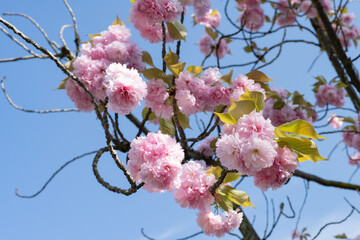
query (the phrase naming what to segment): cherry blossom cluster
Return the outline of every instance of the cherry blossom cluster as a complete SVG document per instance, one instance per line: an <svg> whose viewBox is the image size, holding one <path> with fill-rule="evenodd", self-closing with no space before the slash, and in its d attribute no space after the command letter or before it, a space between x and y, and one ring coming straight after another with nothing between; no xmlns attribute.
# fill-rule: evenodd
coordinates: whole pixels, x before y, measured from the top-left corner
<svg viewBox="0 0 360 240"><path fill-rule="evenodd" d="M179 18L182 11L182 5L176 0L136 0L132 5L130 9L130 15L129 17L134 26L140 33L143 38L150 41L152 43L156 43L162 41L163 37L162 28L162 22L165 21L171 22ZM169 43L173 41L167 32L166 38Z"/></svg>
<svg viewBox="0 0 360 240"><path fill-rule="evenodd" d="M198 224L207 235L214 235L220 237L232 230L239 227L242 220L242 214L231 210L225 214L226 220L219 215L215 216L212 212L210 206L214 203L215 197L210 193L209 189L217 180L213 174L206 171L209 170L204 161L189 161L182 165L181 163L184 157L184 152L179 143L178 143L168 135L159 133L150 133L145 137L139 137L132 141L130 150L128 155L129 159L127 166L132 177L138 182L145 182L144 188L150 192L162 192L167 191L172 192L175 188L174 195L175 201L183 208L187 207L193 209L197 209L200 211L198 215Z"/></svg>
<svg viewBox="0 0 360 240"><path fill-rule="evenodd" d="M360 133L358 133L360 129L360 120L358 115L354 120L353 122L354 124L349 125L343 128L342 137L343 135L343 140L346 146L350 147L355 148L358 152L349 157L349 161L350 165L359 165L360 163L360 159L359 161L360 155Z"/></svg>
<svg viewBox="0 0 360 240"><path fill-rule="evenodd" d="M255 31L259 30L264 24L265 20L264 10L261 6L261 1L259 0L237 0L237 7L241 12L240 18L241 22L246 28L250 30Z"/></svg>
<svg viewBox="0 0 360 240"><path fill-rule="evenodd" d="M345 13L341 15L340 20L340 24L339 25L333 24L332 25L339 38L342 45L348 47L352 46L351 45L351 41L352 41L360 37L360 28L352 24L355 19L355 14L353 13Z"/></svg>
<svg viewBox="0 0 360 240"><path fill-rule="evenodd" d="M265 101L265 106L263 114L266 119L270 119L273 125L276 126L298 119L302 119L306 121L311 123L316 121L317 115L312 104L304 100L303 96L296 92L293 94L282 88L270 87L270 96Z"/></svg>
<svg viewBox="0 0 360 240"><path fill-rule="evenodd" d="M293 0L289 1L285 0L279 0L276 5L276 7L281 13L281 14L277 19L277 24L280 26L284 26L293 25L299 15L299 11L303 14L307 16L307 18L314 18L317 16L317 12L311 1L312 0L304 0L306 1L298 0ZM330 0L321 0L321 2L323 6L326 13L329 13L332 8L332 1Z"/></svg>
<svg viewBox="0 0 360 240"><path fill-rule="evenodd" d="M217 28L220 26L221 16L220 12L219 11L210 9L203 17L193 16L194 20L194 24L199 24L203 25L207 28Z"/></svg>
<svg viewBox="0 0 360 240"><path fill-rule="evenodd" d="M81 45L81 55L72 62L73 72L94 96L95 102L104 101L105 97L109 97L109 109L123 115L127 114L135 108L146 95L146 84L140 76L138 70L143 70L145 66L142 60L142 55L141 50L135 43L131 42L131 35L130 30L123 25L116 24L109 26L109 28L93 38L90 42ZM68 78L65 86L67 94L79 110L89 112L93 110L94 106L88 93L73 80Z"/></svg>
<svg viewBox="0 0 360 240"><path fill-rule="evenodd" d="M240 75L233 80L230 86L225 86L224 81L220 79L222 76L218 69L219 68L209 68L199 77L197 77L192 73L185 71L179 74L179 77L175 80L177 89L175 97L177 100L178 106L182 113L189 115L204 111L214 111L217 106L221 105L230 105L230 99L237 101L241 95L245 92L245 88L251 91L260 91L264 92L260 85L247 77L243 75Z"/></svg>
<svg viewBox="0 0 360 240"><path fill-rule="evenodd" d="M254 175L254 184L264 191L270 188L275 189L281 187L292 175L298 164L297 155L291 151L285 146L282 148L279 147L274 139L274 127L271 123L270 119L265 119L262 113L254 110L249 114L244 115L233 125L224 126L223 130L224 132L216 143L216 153L223 165L230 169L236 169L239 173L251 176Z"/></svg>
<svg viewBox="0 0 360 240"><path fill-rule="evenodd" d="M211 54L212 53L214 57L218 57L220 59L224 58L225 54L229 53L229 46L226 39L221 39L220 44L219 43L219 38L217 38L213 39L212 37L208 35L203 35L198 43L200 50L205 56L210 56ZM216 46L219 45L218 47Z"/></svg>
<svg viewBox="0 0 360 240"><path fill-rule="evenodd" d="M334 86L330 84L324 84L319 86L315 93L316 100L317 100L316 104L320 107L324 107L329 104L337 107L341 107L344 106L345 102L345 97L346 93L344 89L343 88Z"/></svg>
<svg viewBox="0 0 360 240"><path fill-rule="evenodd" d="M142 37L152 43L157 43L163 40L162 26L162 22L172 22L180 18L181 12L185 11L185 6L193 6L196 17L205 19L207 14L211 8L211 4L210 0L192 0L188 1L168 0L136 0L132 5L130 11L130 20L133 24L135 28L139 31ZM173 40L170 36L166 29L166 42L173 42Z"/></svg>

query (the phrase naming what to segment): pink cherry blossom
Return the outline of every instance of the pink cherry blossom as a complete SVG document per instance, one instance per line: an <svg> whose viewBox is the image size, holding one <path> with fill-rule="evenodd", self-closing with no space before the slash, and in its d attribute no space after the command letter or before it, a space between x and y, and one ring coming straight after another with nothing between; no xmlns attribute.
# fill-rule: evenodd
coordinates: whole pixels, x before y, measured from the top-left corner
<svg viewBox="0 0 360 240"><path fill-rule="evenodd" d="M309 18L315 18L317 16L317 12L315 8L315 7L312 6L312 2L310 0L306 0L301 3L300 8L302 13L307 14L305 15Z"/></svg>
<svg viewBox="0 0 360 240"><path fill-rule="evenodd" d="M337 117L336 115L331 114L331 118L327 120L329 121L329 123L332 127L336 129L341 127L343 124L343 120L345 119L341 117Z"/></svg>
<svg viewBox="0 0 360 240"><path fill-rule="evenodd" d="M69 78L68 78L65 85L66 93L75 104L77 108L81 111L87 112L91 112L94 108L94 106L88 93L86 93L84 89L80 87L78 83L73 80Z"/></svg>
<svg viewBox="0 0 360 240"><path fill-rule="evenodd" d="M223 215L228 218L225 219L219 215L214 215L214 213L210 210L206 210L208 211L200 211L197 215L197 222L203 231L205 235L220 237L222 237L227 233L234 229L238 228L242 222L243 214L232 210Z"/></svg>
<svg viewBox="0 0 360 240"><path fill-rule="evenodd" d="M283 148L277 148L277 155L274 162L272 166L265 168L258 172L254 176L254 184L265 192L268 188L272 188L274 190L281 187L292 175L298 165L297 154L289 150L286 146Z"/></svg>
<svg viewBox="0 0 360 240"><path fill-rule="evenodd" d="M180 186L175 189L174 193L174 197L176 202L180 204L180 206L184 208L187 207L194 209L204 210L210 207L210 206L215 200L214 196L210 193L209 189L216 181L216 177L212 174L208 175L206 171L205 162L202 161L198 162L193 161L189 161L183 165L182 172L180 176Z"/></svg>
<svg viewBox="0 0 360 240"><path fill-rule="evenodd" d="M165 103L169 96L169 94L167 91L167 87L163 80L162 79L158 79L156 80L152 79L148 81L147 86L148 92L146 97L145 98L145 105L151 108L157 116L168 119L172 116L173 112L173 108L169 104L165 104Z"/></svg>
<svg viewBox="0 0 360 240"><path fill-rule="evenodd" d="M337 107L342 107L345 103L345 92L343 88L337 88L329 84L324 84L319 87L317 92L316 92L315 96L317 100L317 104L319 107L323 107L327 104L333 105Z"/></svg>
<svg viewBox="0 0 360 240"><path fill-rule="evenodd" d="M260 6L256 6L256 7L245 8L247 9L241 14L240 18L243 25L250 30L255 31L259 30L263 25L265 21L265 18L264 11Z"/></svg>
<svg viewBox="0 0 360 240"><path fill-rule="evenodd" d="M360 165L360 153L358 152L355 153L355 154L349 157L349 164L355 166Z"/></svg>
<svg viewBox="0 0 360 240"><path fill-rule="evenodd" d="M200 18L205 16L207 12L211 9L211 4L210 0L193 0L193 5L194 11L196 16Z"/></svg>
<svg viewBox="0 0 360 240"><path fill-rule="evenodd" d="M179 179L182 167L181 162L184 157L184 153L179 143L178 143L168 135L160 133L150 133L145 137L139 137L133 140L130 146L128 166L129 171L133 178L138 182L145 181L145 189L151 192L156 192L171 191L180 184Z"/></svg>
<svg viewBox="0 0 360 240"><path fill-rule="evenodd" d="M237 132L243 137L248 138L251 136L264 140L271 140L274 138L274 134L275 128L271 123L270 119L265 120L263 116L262 112L256 112L256 110L253 110L250 114L246 114L241 117L238 122L237 127Z"/></svg>
<svg viewBox="0 0 360 240"><path fill-rule="evenodd" d="M140 102L145 96L147 92L147 88L146 84L142 79L138 71L134 69L129 69L124 65L117 63L113 63L106 69L106 74L105 81L107 82L108 86L106 90L106 94L109 98L108 106L110 110L123 115L127 114L140 104Z"/></svg>
<svg viewBox="0 0 360 240"><path fill-rule="evenodd" d="M204 16L200 18L201 17L195 17L196 22L199 24L205 25L205 27L210 28L217 28L220 26L221 14L218 12L220 11L210 9Z"/></svg>

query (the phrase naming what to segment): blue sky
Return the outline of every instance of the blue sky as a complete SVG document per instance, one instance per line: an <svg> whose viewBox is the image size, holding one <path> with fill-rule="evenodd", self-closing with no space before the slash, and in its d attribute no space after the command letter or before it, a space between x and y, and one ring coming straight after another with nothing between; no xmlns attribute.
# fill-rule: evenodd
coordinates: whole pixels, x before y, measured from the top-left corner
<svg viewBox="0 0 360 240"><path fill-rule="evenodd" d="M174 201L171 193L161 194L151 194L143 190L129 197L112 193L105 189L97 183L91 169L92 156L86 157L75 162L62 171L36 199L22 199L15 196L14 191L17 188L21 194L31 194L37 191L56 169L65 162L81 154L99 149L105 145L104 135L95 114L77 113L45 114L41 115L21 112L12 108L0 93L0 148L2 152L0 159L0 239L8 240L77 239L129 239L142 240L140 229L144 227L147 234L157 239L176 239L200 231L196 223L196 211L183 209ZM29 109L74 108L73 104L67 97L64 91L53 91L65 76L53 63L47 60L32 60L20 62L0 64L0 76L6 76L6 88L16 104ZM334 73L323 53L311 71L307 71L313 59L319 55L319 50L303 45L289 45L284 47L283 53L276 63L269 66L263 70L269 77L276 80L273 85L299 91L306 94L309 99L315 99L309 89L315 75L323 75L328 78L334 77ZM345 216L349 210L343 199L344 195L355 204L360 205L360 197L356 193L321 187L311 182L308 201L299 226L308 228L311 233L316 233L321 226L330 221L338 220ZM103 31L111 24L117 15L126 22L131 2L127 0L107 0L101 1L89 0L85 1L69 1L77 17L80 37L84 41L88 40L87 34L93 34ZM70 16L61 0L52 1L40 0L30 1L19 0L2 2L0 12L16 12L25 13L34 18L46 31L50 38L60 43L59 32L62 25L72 23ZM346 155L341 145L329 161L318 163L305 162L300 165L300 169L318 174L325 178L341 180L347 180L355 168L348 165ZM239 189L248 192L256 209L245 209L250 220L256 215L255 225L261 237L266 219L264 199L260 190L253 186L252 179L246 179ZM274 198L276 207L289 196L296 211L300 208L304 195L303 180L293 178L288 184L278 191L267 191L268 199ZM181 56L188 64L199 65L203 57L195 44L204 32L203 27L192 27L191 20L188 14L185 21L189 34L186 44L183 44ZM109 156L103 156L99 168L102 176L114 185L126 187L120 172L113 163ZM360 220L360 216L355 216L345 224L327 230L317 239L331 239L335 234L344 232L353 237L360 233L357 227ZM9 16L5 18L43 46L48 46L36 29L23 18ZM4 34L0 32L0 58L16 57L26 55L25 51L8 39ZM133 29L131 23L126 23L131 29L134 41L152 54L155 61L159 62L161 53L160 44L152 45L140 39L137 31ZM250 57L242 50L244 43L234 42L230 45L232 54L224 58L223 64L242 61ZM295 222L282 219L272 239L288 239L291 231L295 226ZM321 154L327 156L331 148L340 140L340 136L330 136L329 140L319 143ZM121 122L129 139L134 137L136 130L124 117ZM67 28L65 36L71 46L74 32ZM222 10L225 0L218 0L214 7ZM230 33L235 30L225 24L221 30ZM235 69L235 73L248 73L248 68ZM289 32L295 37L301 37L302 32ZM351 54L359 54L359 49L351 48ZM189 135L198 133L195 125ZM359 13L359 2L352 4ZM358 174L352 181L356 183L360 182ZM193 239L211 239L202 235ZM223 239L234 239L230 235ZM134 112L139 115L141 108Z"/></svg>

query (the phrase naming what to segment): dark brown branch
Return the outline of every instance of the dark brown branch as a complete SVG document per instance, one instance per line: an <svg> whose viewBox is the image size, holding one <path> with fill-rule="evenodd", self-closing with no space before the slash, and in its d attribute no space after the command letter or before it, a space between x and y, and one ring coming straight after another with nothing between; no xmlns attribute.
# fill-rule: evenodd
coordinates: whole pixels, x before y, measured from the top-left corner
<svg viewBox="0 0 360 240"><path fill-rule="evenodd" d="M359 78L354 69L351 61L347 56L345 53L340 41L335 32L328 17L320 0L312 0L313 3L318 13L318 15L325 28L327 34L335 52L339 60L340 60L346 71L351 80L351 84L354 85L358 92L360 92L360 82Z"/></svg>
<svg viewBox="0 0 360 240"><path fill-rule="evenodd" d="M327 53L329 59L334 68L338 75L341 81L347 85L345 89L350 97L352 101L355 108L356 108L358 112L360 108L360 102L359 98L357 94L351 85L346 74L337 57L331 44L329 39L326 36L319 23L316 19L311 19L311 23L313 27L317 33L320 44Z"/></svg>
<svg viewBox="0 0 360 240"><path fill-rule="evenodd" d="M134 125L140 129L141 125L141 123L132 113L128 113L130 114L126 115L126 119L127 117ZM146 127L144 127L143 126L142 131L146 136L149 132L149 131Z"/></svg>
<svg viewBox="0 0 360 240"><path fill-rule="evenodd" d="M123 173L127 176L128 180L130 179L129 184L130 182L131 186L129 189L122 189L111 185L102 178L99 173L97 167L99 160L103 153L108 151L110 150L107 146L106 148L100 149L97 153L93 161L93 162L92 166L94 174L98 182L103 186L110 191L117 193L126 195L130 195L134 193L145 184L142 183L136 186L136 182L135 182L127 171Z"/></svg>
<svg viewBox="0 0 360 240"><path fill-rule="evenodd" d="M314 175L303 172L299 170L295 170L294 175L293 173L294 176L302 178L309 181L312 181L324 186L334 187L351 190L360 191L360 185L357 185L343 182L330 180L327 180Z"/></svg>

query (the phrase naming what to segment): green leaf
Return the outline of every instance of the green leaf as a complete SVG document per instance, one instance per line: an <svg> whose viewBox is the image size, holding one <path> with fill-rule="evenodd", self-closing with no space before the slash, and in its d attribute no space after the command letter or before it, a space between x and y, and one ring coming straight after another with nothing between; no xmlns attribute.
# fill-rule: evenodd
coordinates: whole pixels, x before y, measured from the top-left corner
<svg viewBox="0 0 360 240"><path fill-rule="evenodd" d="M225 75L222 76L221 79L222 80L230 85L231 85L232 80L233 70L230 71L230 72Z"/></svg>
<svg viewBox="0 0 360 240"><path fill-rule="evenodd" d="M164 72L157 68L149 68L151 69L146 69L142 71L141 71L145 78L149 80L153 79L158 80L156 79L160 79L164 80L165 83L169 83L169 79L167 75Z"/></svg>
<svg viewBox="0 0 360 240"><path fill-rule="evenodd" d="M350 117L347 117L342 120L345 122L355 124L355 122L354 118Z"/></svg>
<svg viewBox="0 0 360 240"><path fill-rule="evenodd" d="M222 122L232 124L230 125L234 125L237 121L230 113L220 113L214 112L214 114L215 114L219 117Z"/></svg>
<svg viewBox="0 0 360 240"><path fill-rule="evenodd" d="M222 171L222 168L217 166L218 167L210 166L212 167L208 170L207 171L207 175L210 175L211 172L215 177L217 180L220 176Z"/></svg>
<svg viewBox="0 0 360 240"><path fill-rule="evenodd" d="M264 73L260 71L255 70L253 71L252 71L246 74L246 76L250 79L254 80L254 81L259 83L262 82L266 82L275 81L273 80L268 77Z"/></svg>
<svg viewBox="0 0 360 240"><path fill-rule="evenodd" d="M226 185L222 185L217 189L217 193L218 193L222 196L226 197L231 201L243 207L245 207L249 206L254 207L251 202L249 197L247 193L243 191L237 190L230 186Z"/></svg>
<svg viewBox="0 0 360 240"><path fill-rule="evenodd" d="M172 137L176 136L175 135L175 128L171 119L167 119L159 118L159 123L160 127L159 129L163 134L167 134L171 136Z"/></svg>
<svg viewBox="0 0 360 240"><path fill-rule="evenodd" d="M57 90L65 89L66 83L67 82L69 78L64 78L66 79L62 80L58 87L55 89L54 90L54 91Z"/></svg>
<svg viewBox="0 0 360 240"><path fill-rule="evenodd" d="M173 65L168 66L168 69L173 73L175 77L178 77L179 73L183 71L185 67L186 63L185 62L183 63L179 62L181 63L177 63Z"/></svg>
<svg viewBox="0 0 360 240"><path fill-rule="evenodd" d="M189 67L188 65L187 71L195 74L195 76L197 76L203 72L203 70L202 66L194 66L190 65Z"/></svg>
<svg viewBox="0 0 360 240"><path fill-rule="evenodd" d="M180 39L186 41L187 31L184 25L177 20L175 20L175 21L171 23L172 22L166 22L167 27L169 34L172 38L176 40L180 40Z"/></svg>
<svg viewBox="0 0 360 240"><path fill-rule="evenodd" d="M151 56L147 51L142 51L142 61L147 64L153 67L155 67Z"/></svg>
<svg viewBox="0 0 360 240"><path fill-rule="evenodd" d="M217 200L218 203L223 210L227 211L229 210L233 210L233 203L225 196L221 196L220 194L220 196Z"/></svg>
<svg viewBox="0 0 360 240"><path fill-rule="evenodd" d="M205 28L205 32L215 41L215 40L218 36L218 32L217 31L213 31L213 29L211 28Z"/></svg>
<svg viewBox="0 0 360 240"><path fill-rule="evenodd" d="M337 239L348 239L348 238L344 232L343 234L339 234L334 237Z"/></svg>
<svg viewBox="0 0 360 240"><path fill-rule="evenodd" d="M148 107L144 107L143 111L142 112L142 116L143 120L145 118L147 113L149 109ZM149 121L153 120L157 118L154 112L151 112L148 118Z"/></svg>
<svg viewBox="0 0 360 240"><path fill-rule="evenodd" d="M242 175L238 173L227 173L227 174L222 184L223 184L234 181L240 178Z"/></svg>
<svg viewBox="0 0 360 240"><path fill-rule="evenodd" d="M339 88L346 88L347 86L348 85L342 82L340 82L336 84L336 87Z"/></svg>
<svg viewBox="0 0 360 240"><path fill-rule="evenodd" d="M118 14L116 20L111 24L114 25L118 25L122 26L125 25L123 21L119 19L119 18Z"/></svg>
<svg viewBox="0 0 360 240"><path fill-rule="evenodd" d="M246 53L248 53L252 52L252 46L247 46L243 48Z"/></svg>
<svg viewBox="0 0 360 240"><path fill-rule="evenodd" d="M234 101L231 99L232 104L228 110L232 117L234 118L235 122L235 124L237 120L245 114L249 114L256 108L255 103L249 100ZM221 117L220 119L222 120Z"/></svg>
<svg viewBox="0 0 360 240"><path fill-rule="evenodd" d="M189 117L181 112L182 111L178 111L177 114L179 122L182 128L184 129L188 128L191 129L190 125L189 124Z"/></svg>
<svg viewBox="0 0 360 240"><path fill-rule="evenodd" d="M177 54L172 52L170 48L169 47L169 51L164 58L164 60L167 66L170 66L178 63L179 62L179 58Z"/></svg>
<svg viewBox="0 0 360 240"><path fill-rule="evenodd" d="M249 90L245 88L245 93L240 96L239 101L244 100L248 100L254 103L255 107L258 113L261 110L263 110L265 106L265 97L263 93L254 91L249 91Z"/></svg>
<svg viewBox="0 0 360 240"><path fill-rule="evenodd" d="M292 121L281 125L277 127L280 130L286 132L294 133L307 137L317 140L320 139L328 139L317 134L314 128L311 124L306 121L301 119L297 119L297 120Z"/></svg>
<svg viewBox="0 0 360 240"><path fill-rule="evenodd" d="M271 21L270 17L266 15L265 18L266 22L271 22Z"/></svg>
<svg viewBox="0 0 360 240"><path fill-rule="evenodd" d="M286 137L279 137L278 142L279 146L281 146L285 145L290 149L299 155L299 159L298 159L300 162L308 160L310 160L314 162L317 162L321 160L328 160L320 155L316 145L313 141L306 138L300 137L301 138L295 137L291 137L291 135L287 135L285 132Z"/></svg>

